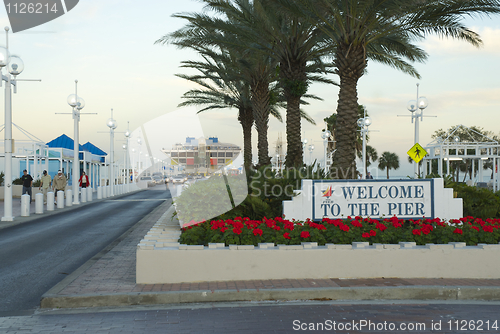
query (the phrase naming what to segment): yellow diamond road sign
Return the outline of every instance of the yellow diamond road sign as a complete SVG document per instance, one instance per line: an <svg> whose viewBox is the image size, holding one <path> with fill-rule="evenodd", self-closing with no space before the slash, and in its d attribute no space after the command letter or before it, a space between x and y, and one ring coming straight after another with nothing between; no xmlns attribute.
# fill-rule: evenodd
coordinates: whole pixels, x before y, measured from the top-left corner
<svg viewBox="0 0 500 334"><path fill-rule="evenodd" d="M417 163L419 163L424 157L427 153L425 149L420 145L417 143L406 153Z"/></svg>

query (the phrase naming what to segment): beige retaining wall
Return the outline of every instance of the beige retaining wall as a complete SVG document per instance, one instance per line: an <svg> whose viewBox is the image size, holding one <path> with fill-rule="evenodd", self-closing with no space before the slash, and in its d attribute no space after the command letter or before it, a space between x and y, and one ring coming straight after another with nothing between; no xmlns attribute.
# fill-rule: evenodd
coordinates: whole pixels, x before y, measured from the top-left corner
<svg viewBox="0 0 500 334"><path fill-rule="evenodd" d="M165 244L146 236L137 248L137 284L151 284L208 281L326 278L364 278L387 277L414 278L500 278L500 245L491 245L465 246L465 243L452 243L445 245L435 245L417 246L413 243L401 243L397 245L379 245L368 246L368 243L353 243L353 245L328 245L319 247L314 243L306 243L296 246L275 246L271 244L261 244L257 247L251 246L234 246L226 247L222 244L212 244L208 247Z"/></svg>

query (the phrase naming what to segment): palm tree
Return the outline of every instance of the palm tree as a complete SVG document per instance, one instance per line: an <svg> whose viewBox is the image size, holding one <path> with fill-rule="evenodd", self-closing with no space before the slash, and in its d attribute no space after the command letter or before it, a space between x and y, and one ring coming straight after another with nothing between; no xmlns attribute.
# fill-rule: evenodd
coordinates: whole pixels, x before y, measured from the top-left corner
<svg viewBox="0 0 500 334"><path fill-rule="evenodd" d="M204 62L200 62L184 61L182 67L194 68L201 72L201 75L191 75L177 74L177 76L198 84L205 89L192 89L185 93L182 98L186 100L178 105L179 107L191 105L207 105L202 109L197 112L199 113L208 110L230 108L236 108L238 111L238 120L242 126L243 134L243 156L245 169L248 169L252 163L252 149L251 134L254 121L250 97L250 89L245 82L231 79L231 70L224 63L210 60L207 56ZM277 112L278 120L282 118ZM212 83L207 83L208 80Z"/></svg>
<svg viewBox="0 0 500 334"><path fill-rule="evenodd" d="M389 179L389 170L392 169L399 169L399 158L397 154L386 151L381 154L378 160L379 160L378 169L382 170L386 169L387 173L387 179Z"/></svg>
<svg viewBox="0 0 500 334"><path fill-rule="evenodd" d="M277 71L286 101L287 151L285 165L289 167L302 165L301 118L301 97L305 95L311 81L319 81L329 83L335 83L317 73L330 73L328 65L323 63L321 57L329 52L330 46L325 43L324 36L316 26L294 15L287 15L282 12L276 11L273 5L275 0L240 0L236 1L228 0L203 0L209 8L226 17L224 18L214 18L203 15L187 15L177 16L189 19L191 23L196 20L197 27L193 26L182 30L183 34L190 34L192 43L206 44L211 43L220 43L228 47L239 49L249 49L253 52L263 54L274 59L279 64ZM211 30L224 33L207 36L201 32L206 30ZM229 41L224 38L229 35L238 37Z"/></svg>
<svg viewBox="0 0 500 334"><path fill-rule="evenodd" d="M422 62L427 59L427 54L414 43L432 34L442 37L464 40L478 47L482 42L478 34L470 30L462 23L464 18L470 16L495 14L500 12L500 4L498 0L476 0L472 1L454 0L429 1L415 0L295 0L274 0L280 3L284 9L308 19L324 32L331 40L336 71L340 78L340 88L338 100L336 138L337 142L336 167L353 172L336 173L339 175L355 175L355 145L358 97L357 99L357 82L365 73L369 59L392 67L418 78L419 74L409 62Z"/></svg>
<svg viewBox="0 0 500 334"><path fill-rule="evenodd" d="M187 26L156 41L162 44L170 42L181 47L202 48L220 48L246 55L241 62L242 66L241 70L247 70L246 77L251 86L254 116L259 137L259 165L268 164L267 126L269 102L269 86L277 72L281 78L280 83L287 102L287 166L302 164L302 146L300 138L300 120L305 114L300 110L301 98L307 90L308 82L312 80L333 83L332 81L316 74L320 72L329 73L327 67L320 61L317 43L318 31L313 29L310 24L294 22L289 23L285 17L276 17L274 12L261 4L266 0L254 1L243 0L236 2L222 0L204 0L208 8L213 9L224 16L211 17L204 14L192 14L174 15L189 21ZM300 67L299 75L295 68ZM251 52L240 52L247 49Z"/></svg>

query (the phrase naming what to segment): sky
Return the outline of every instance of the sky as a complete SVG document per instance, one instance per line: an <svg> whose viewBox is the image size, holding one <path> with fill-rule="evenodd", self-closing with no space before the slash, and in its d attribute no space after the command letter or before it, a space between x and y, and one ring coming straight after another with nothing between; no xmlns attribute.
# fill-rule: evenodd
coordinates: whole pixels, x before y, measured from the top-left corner
<svg viewBox="0 0 500 334"><path fill-rule="evenodd" d="M9 50L23 59L26 68L18 79L41 79L41 82L19 82L18 91L13 97L13 122L47 143L63 133L73 138L73 121L71 116L57 113L70 113L71 109L65 99L75 91L74 80L78 80L78 93L87 103L82 113L97 113L97 115L82 115L80 123L80 143L91 142L105 151L109 151L109 130L105 124L112 110L117 123L115 147L121 147L128 122L131 132L143 125L176 110L183 94L197 86L175 76L176 73L195 73L179 67L181 61L198 59L196 53L171 46L154 45L157 39L182 27L186 22L171 16L175 13L200 11L203 7L197 0L172 1L84 0L63 16L35 28L9 35ZM498 112L500 105L500 68L498 61L500 54L500 17L481 19L467 19L466 24L480 34L485 44L479 49L462 42L429 37L419 45L430 54L426 64L414 64L423 78L419 80L386 66L369 62L367 74L360 79L358 87L359 103L365 105L372 119L369 145L374 146L380 155L384 151L396 152L400 157L401 169L391 172L391 176L404 176L412 174L413 167L407 163L406 152L413 146L414 127L409 117L397 117L410 114L406 108L407 102L416 98L416 84L420 83L420 94L428 99L429 105L424 114L430 116L420 123L420 143L423 147L432 140L431 135L439 128L447 129L455 125L478 126L498 134L500 130ZM313 101L303 109L317 122L316 126L302 122L303 136L316 145L311 158L321 160L323 156L321 133L324 118L336 112L338 87L315 83L310 86L310 93L318 95L324 101ZM229 142L242 146L242 134L235 109L201 112L200 121L205 136L218 136L222 142ZM270 154L274 155L274 146L279 134L286 139L286 125L271 118L269 125ZM0 27L10 25L3 5L0 9ZM372 175L383 177L385 172L373 168ZM171 131L176 126L165 121L165 132ZM123 150L119 148L115 155L116 159L122 159ZM257 157L256 134L254 130L254 157ZM5 34L1 31L0 44L4 44ZM25 139L14 131L15 140ZM306 162L310 160L309 152L305 152ZM0 97L3 106L4 93Z"/></svg>

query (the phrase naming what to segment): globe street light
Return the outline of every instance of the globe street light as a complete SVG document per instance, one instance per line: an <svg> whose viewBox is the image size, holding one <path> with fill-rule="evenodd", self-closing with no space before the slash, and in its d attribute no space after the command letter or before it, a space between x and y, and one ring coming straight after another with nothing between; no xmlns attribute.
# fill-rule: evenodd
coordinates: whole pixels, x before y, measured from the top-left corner
<svg viewBox="0 0 500 334"><path fill-rule="evenodd" d="M312 166L312 153L315 147L314 144L310 144L308 148L310 155L310 163Z"/></svg>
<svg viewBox="0 0 500 334"><path fill-rule="evenodd" d="M327 125L325 122L325 128L322 132L321 136L323 140L324 146L324 165L325 171L326 173L327 165L327 148L328 142L331 136L331 132L328 130L327 129Z"/></svg>
<svg viewBox="0 0 500 334"><path fill-rule="evenodd" d="M112 117L107 120L106 124L110 129L110 162L109 166L110 184L110 196L114 196L114 172L113 168L114 156L114 131L117 127L117 121L113 119L113 109L111 109L111 116Z"/></svg>
<svg viewBox="0 0 500 334"><path fill-rule="evenodd" d="M127 167L127 145L125 144L123 144L122 147L124 151L124 180L123 184L126 185L128 184L127 179L128 170Z"/></svg>
<svg viewBox="0 0 500 334"><path fill-rule="evenodd" d="M361 129L363 143L362 154L363 167L362 174L362 179L366 179L366 163L367 165L366 158L366 135L368 131L368 127L372 124L371 118L366 116L363 118L358 119L357 123L358 125Z"/></svg>
<svg viewBox="0 0 500 334"><path fill-rule="evenodd" d="M85 101L77 95L77 88L78 80L75 80L75 93L68 96L67 100L68 104L72 107L72 113L74 121L74 150L72 170L72 182L73 200L73 204L75 205L79 204L79 191L78 183L80 167L79 158L79 128L80 112L85 106Z"/></svg>
<svg viewBox="0 0 500 334"><path fill-rule="evenodd" d="M127 122L127 129L124 134L126 138L126 145L124 145L125 153L125 167L126 171L125 176L125 184L129 184L129 175L128 162L129 164L128 150L125 149L129 146L129 139L131 135L131 133L129 130L129 122Z"/></svg>
<svg viewBox="0 0 500 334"><path fill-rule="evenodd" d="M308 141L305 137L302 141L302 148L303 152L305 152ZM304 164L306 164L306 159L305 154L303 154Z"/></svg>
<svg viewBox="0 0 500 334"><path fill-rule="evenodd" d="M414 145L419 142L419 117L423 122L423 111L428 105L428 100L424 97L419 97L419 85L417 82L417 99L409 101L407 105L407 109L411 112L412 123L415 121ZM414 176L419 178L418 163L414 162ZM420 113L417 111L420 110Z"/></svg>
<svg viewBox="0 0 500 334"><path fill-rule="evenodd" d="M5 174L4 178L5 182L4 191L4 214L1 220L4 221L13 221L12 204L12 156L13 150L12 127L12 91L11 85L14 85L14 93L17 93L17 81L42 81L40 80L28 80L30 79L21 80L17 79L17 75L21 74L24 68L24 63L18 56L10 55L8 44L8 35L9 27L5 27L6 37L6 47L0 47L0 88L2 85L2 81L6 81L5 90L5 132L4 136L5 166ZM2 71L5 66L8 69L6 75L3 75Z"/></svg>

